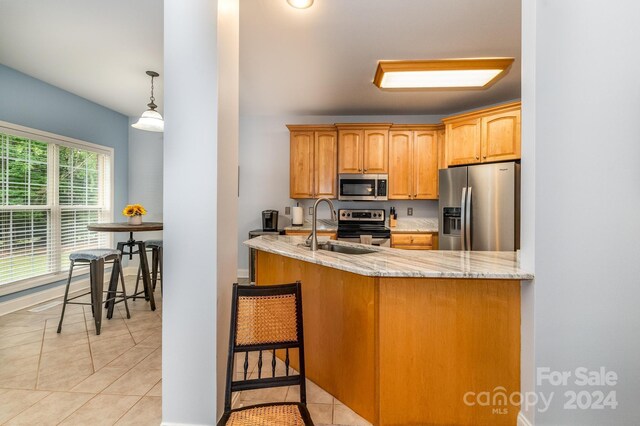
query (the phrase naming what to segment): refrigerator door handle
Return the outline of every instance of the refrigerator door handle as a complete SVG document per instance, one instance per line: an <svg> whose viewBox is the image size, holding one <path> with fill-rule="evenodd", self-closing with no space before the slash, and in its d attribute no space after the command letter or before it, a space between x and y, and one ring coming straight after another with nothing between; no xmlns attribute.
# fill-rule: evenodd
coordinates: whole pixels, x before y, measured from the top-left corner
<svg viewBox="0 0 640 426"><path fill-rule="evenodd" d="M467 187L462 187L461 206L461 228L462 226L461 233L461 247L464 252L466 249L466 214L467 192Z"/></svg>
<svg viewBox="0 0 640 426"><path fill-rule="evenodd" d="M466 222L464 228L465 232L466 244L468 250L472 250L471 231L471 215L472 193L472 186L468 186L466 206L465 219Z"/></svg>

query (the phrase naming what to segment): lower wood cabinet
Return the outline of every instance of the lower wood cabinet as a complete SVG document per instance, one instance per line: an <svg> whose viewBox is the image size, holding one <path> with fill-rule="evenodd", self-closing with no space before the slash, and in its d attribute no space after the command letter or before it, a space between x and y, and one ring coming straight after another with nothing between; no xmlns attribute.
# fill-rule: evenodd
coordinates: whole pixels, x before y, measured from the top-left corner
<svg viewBox="0 0 640 426"><path fill-rule="evenodd" d="M394 248L412 250L428 250L437 249L438 237L436 233L391 233L391 247Z"/></svg>
<svg viewBox="0 0 640 426"><path fill-rule="evenodd" d="M317 231L317 236L320 237L329 237L329 239L333 240L337 240L337 232L335 231ZM286 230L284 235L295 236L308 236L311 232L307 230L299 230L301 231L296 230L294 231L290 230Z"/></svg>

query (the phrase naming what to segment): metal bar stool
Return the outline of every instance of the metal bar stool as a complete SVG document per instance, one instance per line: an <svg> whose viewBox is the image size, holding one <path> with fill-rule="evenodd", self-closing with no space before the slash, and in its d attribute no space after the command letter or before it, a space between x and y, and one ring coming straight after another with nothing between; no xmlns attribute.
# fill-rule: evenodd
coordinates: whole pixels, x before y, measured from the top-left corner
<svg viewBox="0 0 640 426"><path fill-rule="evenodd" d="M91 305L96 329L96 334L99 335L101 329L103 294L109 292L104 290L104 268L105 264L113 264L112 279L118 280L119 275L122 287L122 291L116 291L103 302L124 303L128 319L130 315L128 306L124 278L121 265L121 251L112 249L89 249L72 252L69 257L71 263L65 291L64 301L60 320L57 333L61 332L64 315L67 304L87 305ZM90 273L90 291L73 297L69 298L69 292L73 271L76 264L89 267ZM72 300L91 294L91 303L83 302L72 302Z"/></svg>
<svg viewBox="0 0 640 426"><path fill-rule="evenodd" d="M158 279L160 281L161 289L161 294L163 290L162 273L163 275L163 240L147 240L145 243L145 247L150 250L152 254L151 269L150 275L152 280L153 290L155 291ZM144 293L138 291L139 282L142 276L142 270L141 265L139 265L134 293L130 298L136 299L137 298L143 298L137 295Z"/></svg>

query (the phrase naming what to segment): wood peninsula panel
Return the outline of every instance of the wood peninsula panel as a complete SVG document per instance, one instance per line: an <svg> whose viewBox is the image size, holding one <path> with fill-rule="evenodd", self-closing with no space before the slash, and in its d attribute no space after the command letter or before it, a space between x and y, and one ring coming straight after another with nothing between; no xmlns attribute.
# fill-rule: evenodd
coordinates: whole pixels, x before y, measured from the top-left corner
<svg viewBox="0 0 640 426"><path fill-rule="evenodd" d="M470 407L464 404L463 397L466 392L492 391L499 386L504 387L507 395L520 390L520 281L404 278L381 278L379 284L379 353L380 425L452 424L459 425L515 425L519 406L509 406L507 415L494 414L491 407Z"/></svg>
<svg viewBox="0 0 640 426"><path fill-rule="evenodd" d="M506 395L520 391L520 284L519 280L408 278L368 277L265 252L257 251L257 286L301 280L302 284L307 377L376 426L401 425L515 425L519 407L511 405L498 407L507 410L504 414L494 413L492 406L466 406L463 398L466 392L491 392L502 386ZM292 367L297 367L296 354L292 354Z"/></svg>
<svg viewBox="0 0 640 426"><path fill-rule="evenodd" d="M289 258L258 250L256 270L256 285L264 285L291 282L301 279L302 285L306 372L308 378L365 418L375 422L375 344L374 304L375 278L362 276ZM297 354L291 353L292 361L297 359ZM297 368L297 361L291 365Z"/></svg>

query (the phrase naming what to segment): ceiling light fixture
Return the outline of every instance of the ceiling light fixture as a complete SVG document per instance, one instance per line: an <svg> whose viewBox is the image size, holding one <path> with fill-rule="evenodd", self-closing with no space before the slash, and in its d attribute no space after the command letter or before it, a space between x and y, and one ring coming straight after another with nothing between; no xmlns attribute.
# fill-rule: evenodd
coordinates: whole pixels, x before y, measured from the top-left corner
<svg viewBox="0 0 640 426"><path fill-rule="evenodd" d="M427 89L450 88L485 88L505 74L507 70L513 62L514 58L481 58L479 59L412 60L404 61L379 61L373 83L381 89Z"/></svg>
<svg viewBox="0 0 640 426"><path fill-rule="evenodd" d="M305 9L311 6L312 5L314 0L287 0L287 3L291 6L298 9Z"/></svg>
<svg viewBox="0 0 640 426"><path fill-rule="evenodd" d="M151 77L151 90L150 103L146 105L150 108L145 111L135 124L131 124L134 128L147 131L160 132L164 132L164 123L162 115L155 110L158 106L153 102L155 101L154 94L154 86L153 79L159 76L158 72L150 71L146 71L146 74Z"/></svg>

